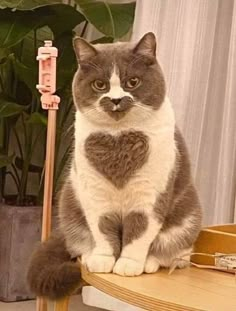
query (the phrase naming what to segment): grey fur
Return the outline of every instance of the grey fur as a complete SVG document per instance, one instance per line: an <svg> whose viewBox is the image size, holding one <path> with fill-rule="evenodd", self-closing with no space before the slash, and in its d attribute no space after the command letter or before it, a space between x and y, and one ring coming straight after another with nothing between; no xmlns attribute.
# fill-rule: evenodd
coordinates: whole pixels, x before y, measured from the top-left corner
<svg viewBox="0 0 236 311"><path fill-rule="evenodd" d="M114 251L114 257L119 258L121 251L122 245L121 240L122 242L122 221L121 216L117 213L111 213L109 214L103 215L99 220L99 227L100 231L104 234L109 242L112 246Z"/></svg>
<svg viewBox="0 0 236 311"><path fill-rule="evenodd" d="M124 131L119 136L115 137L109 134L103 133L97 133L89 135L85 143L85 153L88 160L95 168L118 188L123 188L127 183L146 162L148 159L148 149L149 151L148 137L143 133L139 131Z"/></svg>
<svg viewBox="0 0 236 311"><path fill-rule="evenodd" d="M83 211L80 205L80 203L77 199L73 188L70 181L66 181L60 195L59 204L59 225L61 232L63 232L66 241L66 245L72 257L77 257L82 255L82 251L77 250L89 250L94 247L95 243L93 238Z"/></svg>
<svg viewBox="0 0 236 311"><path fill-rule="evenodd" d="M121 82L121 86L125 89L125 81L132 77L139 77L141 80L141 86L129 92L136 101L140 101L144 104L155 109L159 108L163 101L166 93L164 76L155 56L155 39L151 33L145 39L136 46L125 43L120 43L92 46L88 44L84 45L84 40L79 38L75 39L74 46L79 62L79 69L75 75L73 86L74 101L78 109L83 110L89 107L91 108L96 101L102 96L103 93L95 92L91 86L92 82L97 79L107 81L109 86L109 80L113 71L114 63L117 66ZM148 45L150 49L146 49Z"/></svg>
<svg viewBox="0 0 236 311"><path fill-rule="evenodd" d="M123 223L123 230L122 243L122 247L124 247L129 244L134 240L139 238L143 235L147 228L148 224L148 219L144 212L136 212L132 211L124 218Z"/></svg>

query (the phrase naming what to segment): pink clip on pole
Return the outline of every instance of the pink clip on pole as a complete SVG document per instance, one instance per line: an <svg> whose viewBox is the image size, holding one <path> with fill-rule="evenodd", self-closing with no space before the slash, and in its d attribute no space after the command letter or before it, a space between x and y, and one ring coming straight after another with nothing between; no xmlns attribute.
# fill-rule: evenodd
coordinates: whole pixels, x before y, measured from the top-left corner
<svg viewBox="0 0 236 311"><path fill-rule="evenodd" d="M56 127L56 114L60 100L58 96L53 94L56 90L56 60L58 53L57 49L53 47L51 41L45 41L45 46L38 49L38 54L37 59L39 62L39 83L36 87L42 95L41 98L42 108L48 110L47 140L46 152L45 169L44 195L43 204L42 234L42 241L47 240L50 234L51 228L52 203L53 185L54 161L55 149ZM42 298L37 298L37 311L47 311L47 301Z"/></svg>
<svg viewBox="0 0 236 311"><path fill-rule="evenodd" d="M38 49L38 54L37 59L39 62L39 83L36 87L42 95L41 97L42 107L44 109L58 109L58 105L60 101L60 99L57 95L53 95L56 90L56 59L58 55L57 48L52 46L52 41L45 41L45 46Z"/></svg>

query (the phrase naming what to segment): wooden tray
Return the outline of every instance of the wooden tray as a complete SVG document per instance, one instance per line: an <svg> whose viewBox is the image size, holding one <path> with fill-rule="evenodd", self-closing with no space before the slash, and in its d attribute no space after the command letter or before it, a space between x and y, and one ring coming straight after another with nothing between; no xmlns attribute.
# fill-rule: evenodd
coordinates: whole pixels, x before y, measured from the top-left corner
<svg viewBox="0 0 236 311"><path fill-rule="evenodd" d="M82 268L82 277L87 283L112 296L131 304L147 310L170 311L186 310L236 311L236 282L235 275L221 272L190 267L182 270L175 270L172 275L168 275L168 270L164 269L153 275L144 275L137 277L122 277L112 274L97 274L89 273L86 269ZM236 253L236 225L227 225L223 226L217 226L202 230L196 243L195 248L195 252L205 252L213 254L216 252L229 253ZM202 264L212 264L212 261L207 262L203 257L193 259Z"/></svg>
<svg viewBox="0 0 236 311"><path fill-rule="evenodd" d="M232 254L236 254L236 224L228 224L230 225L225 225L213 226L202 230L195 244L194 252L199 253L213 254L217 253ZM204 265L214 265L216 260L212 257L195 255L190 258L194 263Z"/></svg>

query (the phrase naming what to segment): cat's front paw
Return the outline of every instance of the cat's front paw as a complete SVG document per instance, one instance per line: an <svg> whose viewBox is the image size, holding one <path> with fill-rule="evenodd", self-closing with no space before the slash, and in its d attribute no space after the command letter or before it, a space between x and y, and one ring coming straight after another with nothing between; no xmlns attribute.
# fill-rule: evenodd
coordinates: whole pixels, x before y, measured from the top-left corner
<svg viewBox="0 0 236 311"><path fill-rule="evenodd" d="M132 259L128 258L124 258L120 257L116 263L114 267L113 272L119 275L124 276L137 276L142 274L144 270L144 265L142 262L136 261Z"/></svg>
<svg viewBox="0 0 236 311"><path fill-rule="evenodd" d="M92 254L86 258L85 264L90 272L99 273L108 273L112 272L115 262L115 256L105 255Z"/></svg>
<svg viewBox="0 0 236 311"><path fill-rule="evenodd" d="M154 273L158 271L160 267L160 264L157 258L153 256L148 256L145 264L144 271L144 272L149 274Z"/></svg>

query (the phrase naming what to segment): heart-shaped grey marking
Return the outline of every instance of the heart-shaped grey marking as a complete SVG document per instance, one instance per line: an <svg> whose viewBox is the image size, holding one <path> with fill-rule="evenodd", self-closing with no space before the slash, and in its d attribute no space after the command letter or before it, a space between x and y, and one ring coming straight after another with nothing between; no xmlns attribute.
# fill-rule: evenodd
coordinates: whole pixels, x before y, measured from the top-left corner
<svg viewBox="0 0 236 311"><path fill-rule="evenodd" d="M140 169L147 160L148 156L148 148L149 150L148 138L142 131L126 131L117 136L113 136L109 134L100 132L91 134L86 140L85 145L85 150L86 156L89 161L95 168L118 188L122 188L135 173L139 169Z"/></svg>

